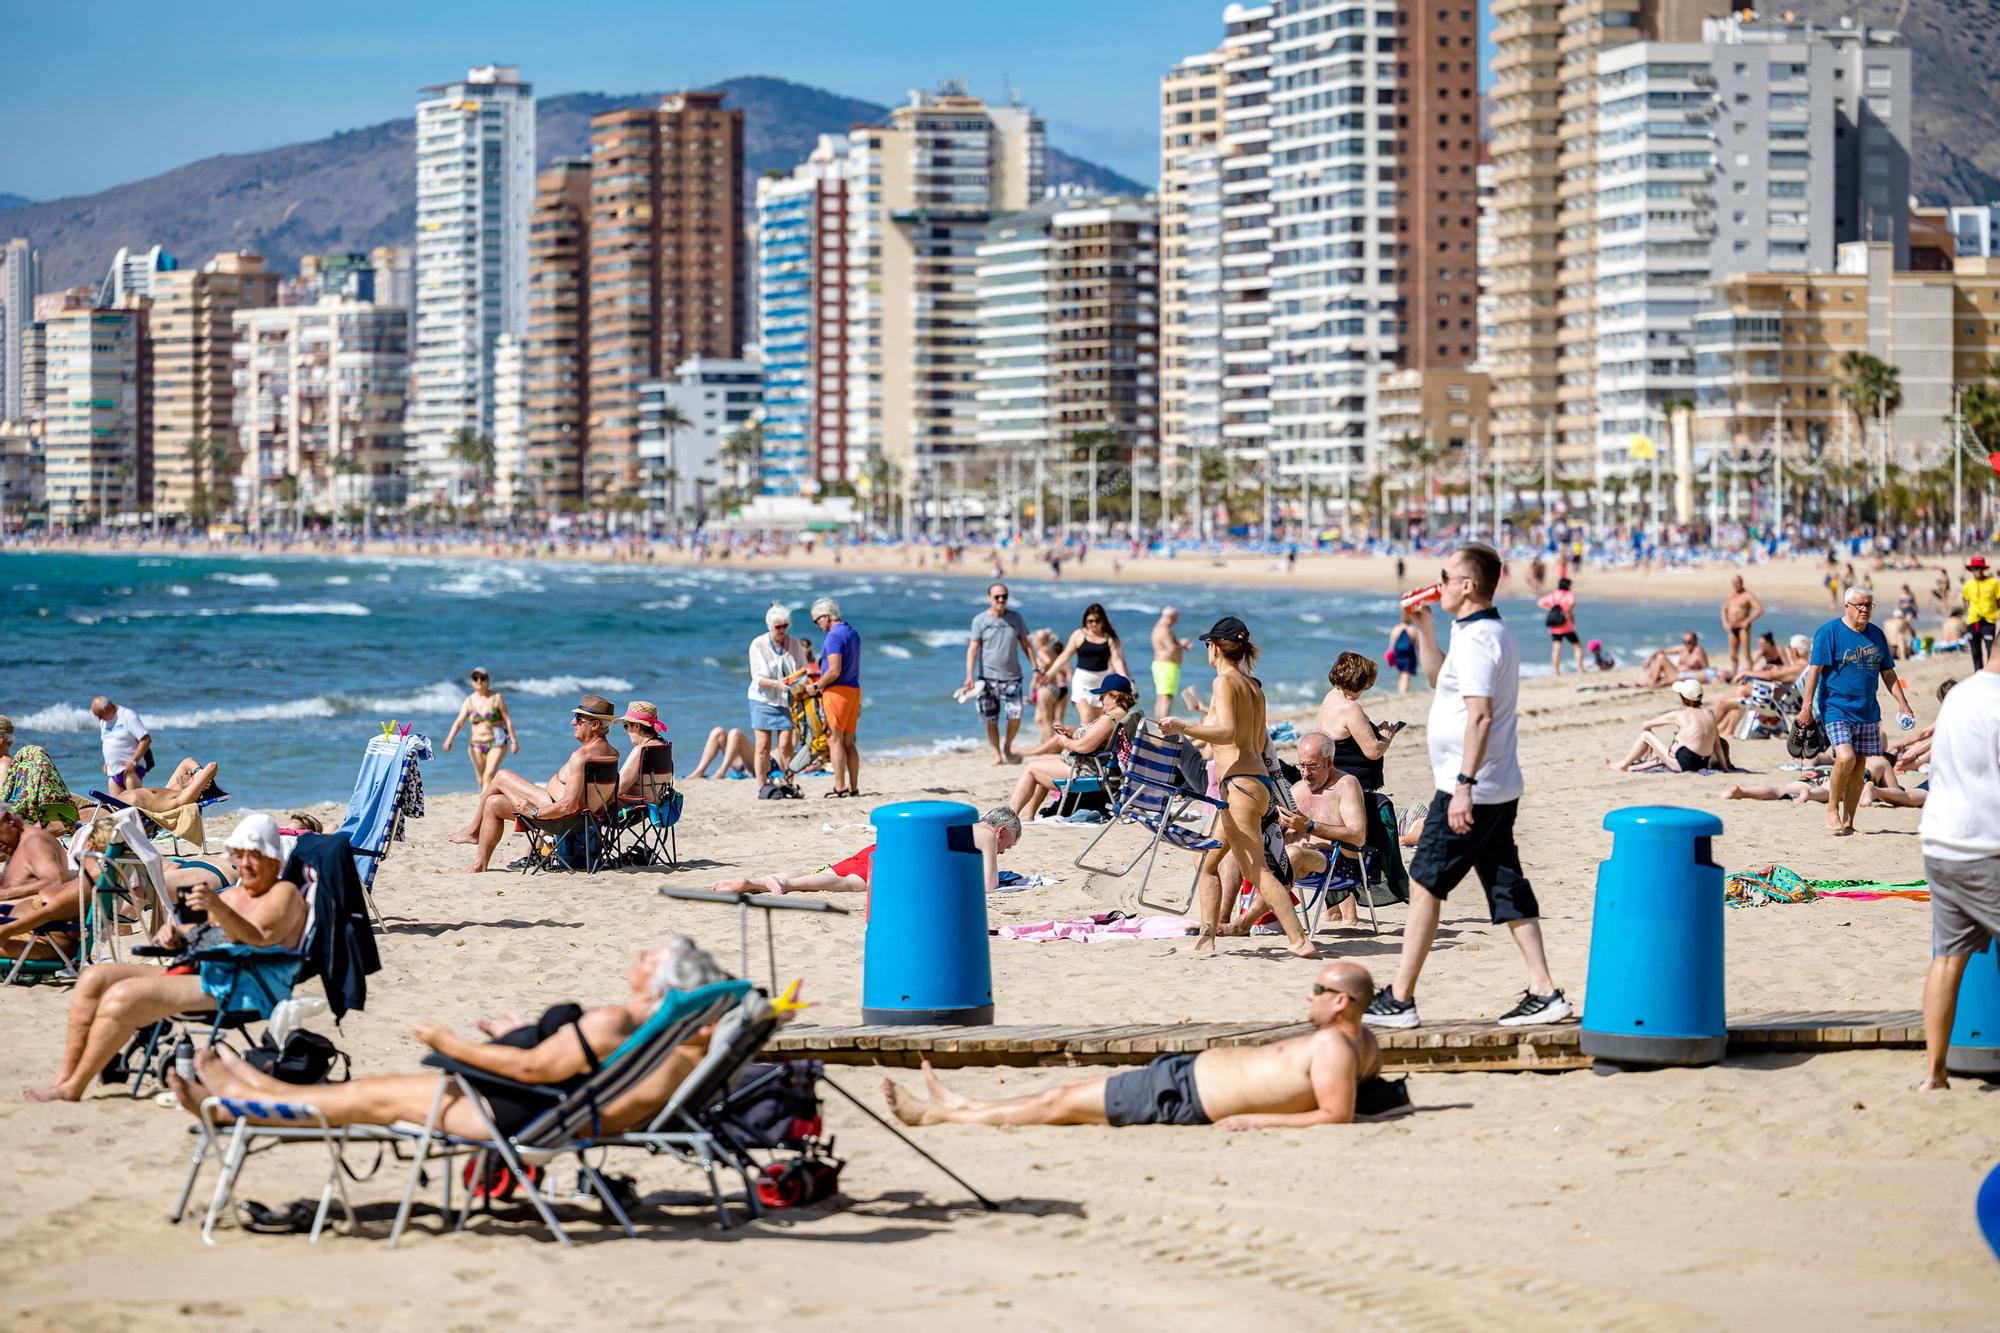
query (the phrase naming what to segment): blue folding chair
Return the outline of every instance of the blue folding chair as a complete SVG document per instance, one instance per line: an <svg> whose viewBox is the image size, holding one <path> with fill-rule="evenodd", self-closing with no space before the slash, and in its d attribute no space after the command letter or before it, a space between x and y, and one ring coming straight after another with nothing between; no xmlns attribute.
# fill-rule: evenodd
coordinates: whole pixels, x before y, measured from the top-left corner
<svg viewBox="0 0 2000 1333"><path fill-rule="evenodd" d="M1184 913L1192 902L1200 870L1199 856L1190 878L1186 899L1177 907L1147 900L1144 895L1162 842L1186 852L1201 854L1223 846L1222 842L1182 823L1189 811L1202 804L1219 811L1223 804L1195 786L1183 770L1186 738L1162 736L1142 724L1135 734L1123 781L1108 822L1075 858L1073 865L1086 871L1124 878L1143 858L1148 862L1138 888L1138 904ZM1125 824L1138 824L1151 836L1122 868L1086 864L1086 857L1111 830Z"/></svg>
<svg viewBox="0 0 2000 1333"><path fill-rule="evenodd" d="M1120 751L1128 747L1145 719L1136 707L1119 722L1104 746L1098 750L1087 754L1072 753L1067 756L1070 772L1069 777L1057 784L1058 798L1056 817L1061 818L1073 812L1084 794L1093 791L1102 792L1108 804L1116 801L1122 785L1123 771L1120 761Z"/></svg>

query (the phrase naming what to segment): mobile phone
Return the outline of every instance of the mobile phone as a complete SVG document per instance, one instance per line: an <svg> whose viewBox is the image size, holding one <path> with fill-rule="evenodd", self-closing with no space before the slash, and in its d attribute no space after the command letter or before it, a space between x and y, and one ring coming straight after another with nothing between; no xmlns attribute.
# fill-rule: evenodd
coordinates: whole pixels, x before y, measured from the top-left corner
<svg viewBox="0 0 2000 1333"><path fill-rule="evenodd" d="M207 923L208 917L206 911L189 907L187 903L187 896L184 890L177 894L174 912L177 922L183 925L195 925Z"/></svg>

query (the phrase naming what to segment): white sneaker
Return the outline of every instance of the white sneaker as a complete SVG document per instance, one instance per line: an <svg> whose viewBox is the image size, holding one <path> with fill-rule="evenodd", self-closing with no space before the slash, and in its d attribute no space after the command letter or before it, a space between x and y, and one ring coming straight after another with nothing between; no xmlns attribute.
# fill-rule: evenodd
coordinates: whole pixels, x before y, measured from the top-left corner
<svg viewBox="0 0 2000 1333"><path fill-rule="evenodd" d="M1557 989L1547 995L1536 995L1525 990L1520 1002L1496 1021L1500 1026L1509 1027L1550 1024L1569 1017L1573 1012L1561 989Z"/></svg>

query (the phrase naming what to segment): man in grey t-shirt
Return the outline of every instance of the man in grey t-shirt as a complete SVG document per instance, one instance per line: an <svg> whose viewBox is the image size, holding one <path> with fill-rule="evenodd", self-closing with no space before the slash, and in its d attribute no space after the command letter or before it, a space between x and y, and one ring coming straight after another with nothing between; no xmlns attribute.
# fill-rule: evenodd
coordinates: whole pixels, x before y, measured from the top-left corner
<svg viewBox="0 0 2000 1333"><path fill-rule="evenodd" d="M978 688L978 707L997 766L1020 762L1013 749L1022 713L1023 683L1022 661L1026 663L1030 680L1038 685L1040 678L1028 645L1029 630L1021 614L1009 607L1010 593L1004 584L995 583L988 588L989 606L972 619L966 658L966 673L961 695ZM1004 710L1007 720L1004 744L997 721Z"/></svg>

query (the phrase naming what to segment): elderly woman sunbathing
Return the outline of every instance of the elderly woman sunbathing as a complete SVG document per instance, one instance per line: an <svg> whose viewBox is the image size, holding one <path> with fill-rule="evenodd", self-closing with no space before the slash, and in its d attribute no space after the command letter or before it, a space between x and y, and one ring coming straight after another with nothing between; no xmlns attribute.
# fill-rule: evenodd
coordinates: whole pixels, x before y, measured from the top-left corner
<svg viewBox="0 0 2000 1333"><path fill-rule="evenodd" d="M661 947L640 953L625 975L629 994L620 1002L587 1011L573 1004L555 1006L533 1023L502 1031L489 1042L468 1041L434 1020L421 1020L413 1029L420 1042L457 1062L514 1082L571 1091L583 1084L608 1056L649 1019L668 990L688 991L728 979L712 958L685 936L676 936ZM315 1105L333 1126L426 1121L439 1088L435 1073L365 1077L333 1084L299 1085L272 1080L220 1046L197 1054L194 1082L170 1074L169 1083L181 1104L194 1114L207 1096L266 1098ZM676 1051L659 1070L601 1109L606 1133L630 1128L658 1110L705 1054L712 1025ZM481 1093L498 1129L509 1136L518 1133L548 1108L544 1099L495 1090ZM483 1138L489 1132L478 1110L455 1084L446 1087L438 1125L447 1134Z"/></svg>
<svg viewBox="0 0 2000 1333"><path fill-rule="evenodd" d="M84 969L72 996L62 1059L56 1080L47 1085L23 1090L30 1101L79 1100L90 1083L140 1028L180 1013L214 1011L223 995L244 1007L237 985L244 966L240 960L219 960L166 968L140 964L100 963ZM239 882L225 889L203 883L187 891L182 909L204 914L205 921L163 924L154 941L164 947L185 946L190 953L240 945L254 949L297 952L309 915L299 886L281 880L281 838L275 821L267 815L249 815L232 832L225 845L234 852ZM289 988L289 978L275 975L287 965L274 964L260 990L274 1002Z"/></svg>

